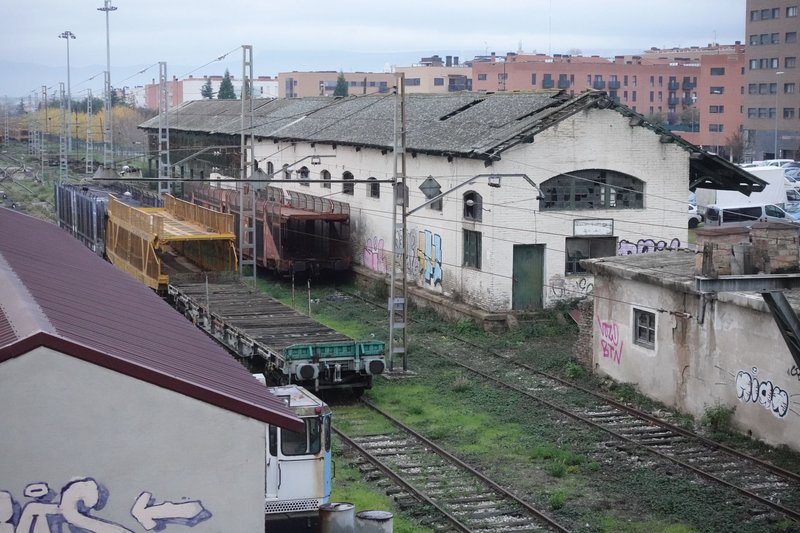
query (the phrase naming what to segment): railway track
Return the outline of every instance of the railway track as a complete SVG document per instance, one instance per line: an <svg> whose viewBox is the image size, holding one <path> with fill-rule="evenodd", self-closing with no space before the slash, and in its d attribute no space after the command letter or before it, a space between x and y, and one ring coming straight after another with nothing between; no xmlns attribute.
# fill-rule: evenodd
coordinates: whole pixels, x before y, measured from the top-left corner
<svg viewBox="0 0 800 533"><path fill-rule="evenodd" d="M432 343L421 339L425 352L448 360L450 364L480 376L486 382L512 390L576 421L606 433L608 438L599 443L597 454L625 452L632 455L644 452L680 467L709 481L736 492L750 502L749 517L754 523L769 522L785 517L800 523L800 475L733 449L611 398L492 351L444 330L441 334L468 348L458 350L456 354L445 354ZM378 305L356 295L352 295L371 305Z"/></svg>
<svg viewBox="0 0 800 533"><path fill-rule="evenodd" d="M437 510L436 517L426 514L427 526L438 532L511 533L550 531L569 531L545 514L475 469L368 401L362 401L372 412L390 421L395 430L391 432L354 437L349 437L337 428L333 431L366 461L360 466L367 475L376 470L389 477L400 490L392 496L403 507L418 505ZM359 421L351 417L342 421L352 425L359 426Z"/></svg>

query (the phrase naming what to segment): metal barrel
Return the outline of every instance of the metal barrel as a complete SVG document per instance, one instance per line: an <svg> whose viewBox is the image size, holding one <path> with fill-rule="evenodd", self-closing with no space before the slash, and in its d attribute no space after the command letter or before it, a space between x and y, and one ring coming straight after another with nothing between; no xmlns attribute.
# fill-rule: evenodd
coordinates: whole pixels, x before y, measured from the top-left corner
<svg viewBox="0 0 800 533"><path fill-rule="evenodd" d="M319 509L320 525L320 533L354 533L355 513L355 506L350 503L330 503L321 505Z"/></svg>
<svg viewBox="0 0 800 533"><path fill-rule="evenodd" d="M371 510L359 512L356 516L356 533L393 533L393 514L387 511Z"/></svg>

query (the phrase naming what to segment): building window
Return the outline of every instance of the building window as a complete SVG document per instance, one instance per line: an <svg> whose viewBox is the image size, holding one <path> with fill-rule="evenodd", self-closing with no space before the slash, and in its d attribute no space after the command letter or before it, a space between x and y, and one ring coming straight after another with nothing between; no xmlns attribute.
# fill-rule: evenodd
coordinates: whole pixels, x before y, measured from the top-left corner
<svg viewBox="0 0 800 533"><path fill-rule="evenodd" d="M785 43L796 43L797 41L797 33L795 32L787 32L785 35Z"/></svg>
<svg viewBox="0 0 800 533"><path fill-rule="evenodd" d="M479 222L482 221L482 199L481 195L474 191L466 191L463 196L463 219Z"/></svg>
<svg viewBox="0 0 800 533"><path fill-rule="evenodd" d="M796 87L795 83L788 83L784 84L784 93L787 94L794 94L796 90Z"/></svg>
<svg viewBox="0 0 800 533"><path fill-rule="evenodd" d="M311 185L308 183L310 172L309 170L305 165L298 170L298 179L302 181L299 185L307 187Z"/></svg>
<svg viewBox="0 0 800 533"><path fill-rule="evenodd" d="M585 169L572 172L554 177L541 183L542 197L539 202L540 211L551 210L612 209L628 209L643 208L644 188L644 182L632 176L611 170L593 169Z"/></svg>
<svg viewBox="0 0 800 533"><path fill-rule="evenodd" d="M710 88L710 94L724 94L724 87L719 86L715 87L713 86L711 87Z"/></svg>
<svg viewBox="0 0 800 533"><path fill-rule="evenodd" d="M641 346L652 349L655 347L655 328L656 326L655 313L635 308L634 309L634 343Z"/></svg>
<svg viewBox="0 0 800 533"><path fill-rule="evenodd" d="M723 131L723 124L709 124L709 132L718 133L724 132Z"/></svg>
<svg viewBox="0 0 800 533"><path fill-rule="evenodd" d="M481 232L467 230L463 230L464 239L463 240L464 249L463 258L463 266L477 269L481 269L481 263L482 247L481 242L482 236Z"/></svg>
<svg viewBox="0 0 800 533"><path fill-rule="evenodd" d="M798 13L798 6L790 6L786 8L786 17L796 17Z"/></svg>
<svg viewBox="0 0 800 533"><path fill-rule="evenodd" d="M368 177L368 181L375 183L367 183L367 189L368 197L373 198L380 198L380 185L374 177Z"/></svg>
<svg viewBox="0 0 800 533"><path fill-rule="evenodd" d="M342 193L346 195L354 195L354 183L342 183ZM353 174L348 171L345 171L342 176L342 180L354 180Z"/></svg>
<svg viewBox="0 0 800 533"><path fill-rule="evenodd" d="M326 181L327 179L328 183L323 183L321 184L322 188L330 189L331 187L330 181L331 179L331 175L329 171L325 170L324 169L321 173L321 179Z"/></svg>
<svg viewBox="0 0 800 533"><path fill-rule="evenodd" d="M722 105L711 105L713 106L709 106L709 113L714 114L719 114L724 113L724 106Z"/></svg>
<svg viewBox="0 0 800 533"><path fill-rule="evenodd" d="M785 57L784 60L784 64L785 68L795 68L796 66L796 57Z"/></svg>
<svg viewBox="0 0 800 533"><path fill-rule="evenodd" d="M786 119L793 119L795 116L795 109L793 108L783 108L783 118Z"/></svg>
<svg viewBox="0 0 800 533"><path fill-rule="evenodd" d="M478 76L478 80L481 81L485 81L487 78L487 74L485 73L479 73Z"/></svg>
<svg viewBox="0 0 800 533"><path fill-rule="evenodd" d="M721 76L725 75L725 68L723 67L714 67L710 69L710 75L713 76Z"/></svg>
<svg viewBox="0 0 800 533"><path fill-rule="evenodd" d="M420 86L421 82L420 78L407 78L405 81L405 85L408 86Z"/></svg>
<svg viewBox="0 0 800 533"><path fill-rule="evenodd" d="M284 164L282 167L283 179L287 180L291 179L291 174L292 172L288 164Z"/></svg>
<svg viewBox="0 0 800 533"><path fill-rule="evenodd" d="M566 260L565 271L566 275L575 274L581 274L586 272L584 268L580 265L580 261L584 259L615 256L617 252L617 237L567 237L565 241Z"/></svg>
<svg viewBox="0 0 800 533"><path fill-rule="evenodd" d="M270 161L267 162L267 167L266 172L271 180L274 176L274 164Z"/></svg>
<svg viewBox="0 0 800 533"><path fill-rule="evenodd" d="M444 78L434 78L434 86L444 86Z"/></svg>
<svg viewBox="0 0 800 533"><path fill-rule="evenodd" d="M531 76L531 85L534 86L536 85L537 74L536 73L532 73Z"/></svg>

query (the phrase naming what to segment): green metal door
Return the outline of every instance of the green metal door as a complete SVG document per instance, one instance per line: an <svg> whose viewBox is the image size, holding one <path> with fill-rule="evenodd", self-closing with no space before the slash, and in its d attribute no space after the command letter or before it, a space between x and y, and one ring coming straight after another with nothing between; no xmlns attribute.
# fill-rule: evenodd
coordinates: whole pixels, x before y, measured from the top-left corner
<svg viewBox="0 0 800 533"><path fill-rule="evenodd" d="M543 308L544 254L544 244L534 244L532 245L514 245L513 256L512 310L537 310Z"/></svg>

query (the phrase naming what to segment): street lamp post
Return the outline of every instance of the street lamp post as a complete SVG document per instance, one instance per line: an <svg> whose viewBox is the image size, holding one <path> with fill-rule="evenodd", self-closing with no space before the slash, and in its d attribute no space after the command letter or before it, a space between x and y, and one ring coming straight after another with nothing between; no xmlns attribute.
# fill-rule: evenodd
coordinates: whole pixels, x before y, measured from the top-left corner
<svg viewBox="0 0 800 533"><path fill-rule="evenodd" d="M105 117L104 138L104 169L113 168L113 139L111 99L110 50L109 12L116 10L118 8L111 5L111 0L104 0L104 6L96 9L105 12L106 23L107 51L107 68L105 74L105 102L104 111Z"/></svg>
<svg viewBox="0 0 800 533"><path fill-rule="evenodd" d="M58 37L66 40L67 48L67 114L68 120L71 120L71 93L70 70L70 63L69 44L71 39L76 39L76 36L72 32L67 30L58 35ZM67 154L71 153L72 145L72 135L70 134L67 139Z"/></svg>
<svg viewBox="0 0 800 533"><path fill-rule="evenodd" d="M778 140L779 118L779 104L780 82L780 76L784 74L784 71L779 71L775 73L776 75L776 80L775 107L775 116L774 139L774 159L778 159L780 157L778 153Z"/></svg>

